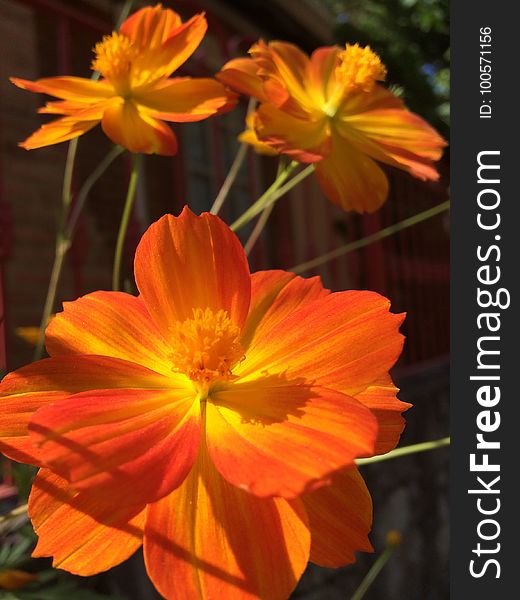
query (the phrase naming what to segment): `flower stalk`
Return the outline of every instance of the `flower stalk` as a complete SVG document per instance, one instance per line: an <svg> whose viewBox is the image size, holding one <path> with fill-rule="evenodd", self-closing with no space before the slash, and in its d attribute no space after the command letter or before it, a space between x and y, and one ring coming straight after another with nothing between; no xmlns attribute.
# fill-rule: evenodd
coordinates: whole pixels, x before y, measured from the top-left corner
<svg viewBox="0 0 520 600"><path fill-rule="evenodd" d="M113 268L112 283L112 288L115 292L120 290L121 267L125 240L129 222L133 207L137 186L140 164L140 155L134 153L133 158L133 164L126 198L117 238L116 245Z"/></svg>
<svg viewBox="0 0 520 600"><path fill-rule="evenodd" d="M279 174L273 183L235 222L230 225L231 230L236 231L251 221L257 215L265 209L273 204L282 196L299 183L314 170L314 166L310 165L301 171L294 177L288 181L289 178L300 164L292 160Z"/></svg>
<svg viewBox="0 0 520 600"><path fill-rule="evenodd" d="M85 181L79 192L75 203L71 210L72 195L70 190L72 169L78 140L74 140L75 144L70 143L64 179L62 211L57 234L55 256L40 325L38 340L34 355L34 360L39 360L43 355L45 336L45 330L53 310L58 286L60 281L65 257L71 245L79 217L87 199L91 189L112 163L124 150L121 146L114 146L101 162Z"/></svg>
<svg viewBox="0 0 520 600"><path fill-rule="evenodd" d="M290 269L294 273L299 274L308 271L329 261L374 243L435 216L449 210L450 206L450 201L448 200L430 209L424 211L388 227L384 228L373 234L356 241L349 243L309 261L298 264Z"/></svg>
<svg viewBox="0 0 520 600"><path fill-rule="evenodd" d="M380 555L372 566L351 598L351 600L362 600L368 590L400 544L400 535L396 532L389 532L385 549Z"/></svg>
<svg viewBox="0 0 520 600"><path fill-rule="evenodd" d="M433 450L450 445L451 439L449 436L441 439L411 445L398 448L385 454L367 458L356 459L356 464L359 466L376 463L412 454Z"/></svg>

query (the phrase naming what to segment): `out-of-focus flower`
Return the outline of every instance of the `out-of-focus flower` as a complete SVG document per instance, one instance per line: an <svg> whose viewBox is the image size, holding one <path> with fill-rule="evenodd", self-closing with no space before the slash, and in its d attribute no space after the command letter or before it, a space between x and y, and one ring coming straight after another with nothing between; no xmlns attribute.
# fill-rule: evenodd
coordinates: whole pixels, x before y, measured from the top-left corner
<svg viewBox="0 0 520 600"><path fill-rule="evenodd" d="M103 76L99 81L76 77L56 77L40 79L33 82L16 78L10 80L21 88L58 97L60 101L47 103L39 112L64 116L43 126L20 145L28 150L58 143L80 136L100 123L106 135L114 142L135 153L153 153L172 156L178 150L174 133L164 121L177 122L198 121L233 107L235 100L222 84L210 78L169 78L194 52L204 37L207 27L205 16L200 13L183 24L179 15L170 9L164 9L159 5L141 9L128 18L121 26L120 30L106 37L94 47L95 57L91 67Z"/></svg>
<svg viewBox="0 0 520 600"><path fill-rule="evenodd" d="M112 567L130 556L143 542L147 572L165 598L281 599L289 596L309 560L330 567L354 561L354 550L370 551L371 499L353 459L385 452L396 446L403 424L400 413L408 406L398 400L388 372L402 350L402 336L397 332L403 316L390 313L388 299L364 290L333 293L323 288L318 278L304 279L283 271L250 272L240 241L220 219L207 213L197 217L186 208L180 217L165 216L148 229L137 248L134 269L140 297L117 292L96 292L67 304L46 329L48 358L8 374L0 385L0 449L11 458L41 466L29 499L29 514L39 538L35 556L53 556L55 566L86 576Z"/></svg>
<svg viewBox="0 0 520 600"><path fill-rule="evenodd" d="M38 576L35 574L16 569L4 569L0 571L0 589L13 590L19 589L37 580Z"/></svg>
<svg viewBox="0 0 520 600"><path fill-rule="evenodd" d="M38 342L39 335L40 329L36 326L21 326L17 327L15 331L17 336L19 337L29 344L35 346ZM51 322L55 315L51 315L47 323L48 324Z"/></svg>
<svg viewBox="0 0 520 600"><path fill-rule="evenodd" d="M437 180L438 174L432 163L440 158L445 143L441 136L421 118L406 109L402 101L379 83L385 79L386 71L378 56L368 47L362 48L357 44L344 47L326 47L316 50L310 58L294 45L283 42L264 43L260 41L250 49L251 58L234 59L227 63L217 77L236 91L252 96L261 102L241 139L254 145L256 149L265 150L265 145L302 163L316 163L316 176L325 195L343 208L360 212L377 210L388 196L388 179L375 160L402 169L423 180Z"/></svg>

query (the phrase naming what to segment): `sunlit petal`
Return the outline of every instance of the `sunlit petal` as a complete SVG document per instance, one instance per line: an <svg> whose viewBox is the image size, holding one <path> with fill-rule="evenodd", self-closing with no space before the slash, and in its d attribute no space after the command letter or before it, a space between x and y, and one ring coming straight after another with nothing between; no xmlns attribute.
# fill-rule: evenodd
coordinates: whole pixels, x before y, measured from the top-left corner
<svg viewBox="0 0 520 600"><path fill-rule="evenodd" d="M141 299L124 293L99 291L87 295L73 302L64 303L64 311L57 314L46 329L46 346L51 357L67 354L91 354L115 357L134 362L167 375L171 374L170 348L153 321ZM84 328L86 321L90 323L88 329Z"/></svg>
<svg viewBox="0 0 520 600"><path fill-rule="evenodd" d="M125 102L110 107L104 112L102 126L105 133L113 142L122 146L134 153L145 153L150 154L173 155L177 154L177 143L175 135L169 126L140 111L133 102Z"/></svg>
<svg viewBox="0 0 520 600"><path fill-rule="evenodd" d="M108 501L98 493L75 492L65 480L46 469L41 469L35 479L29 499L29 513L34 528L39 540L33 553L34 557L53 556L53 567L64 569L72 573L85 576L92 575L109 569L124 561L141 546L145 518L144 506L125 505Z"/></svg>
<svg viewBox="0 0 520 600"><path fill-rule="evenodd" d="M209 308L215 313L223 309L237 326L241 326L245 320L250 303L250 280L249 269L243 249L238 239L221 220L206 213L197 218L187 207L178 218L166 215L150 227L144 235L136 251L135 270L136 281L148 310L162 331L166 331L178 321L193 318L193 310Z"/></svg>
<svg viewBox="0 0 520 600"><path fill-rule="evenodd" d="M320 480L339 468L352 465L355 458L373 451L377 427L376 420L369 411L354 399L332 390L305 385L305 379L288 381L282 376L266 377L246 383L235 383L230 388L211 394L212 402L207 404L207 440L209 453L219 472L231 483L257 496L278 496L291 498L322 484Z"/></svg>
<svg viewBox="0 0 520 600"><path fill-rule="evenodd" d="M41 454L39 448L32 443L28 435L28 422L39 408L66 398L78 392L95 389L140 388L165 388L171 385L165 377L138 365L118 359L96 356L62 356L56 358L46 359L30 364L7 375L0 384L1 409L0 414L0 448L3 453L18 461L36 464L41 464Z"/></svg>
<svg viewBox="0 0 520 600"><path fill-rule="evenodd" d="M339 567L354 562L355 558L354 552L358 551L369 552L373 550L368 537L372 522L372 504L370 495L363 479L356 468L339 471L332 476L330 485L322 487L302 498L308 515L311 534L311 548L310 561L325 567Z"/></svg>
<svg viewBox="0 0 520 600"><path fill-rule="evenodd" d="M97 489L98 493L105 493L118 502L147 503L165 496L182 482L192 467L198 452L200 411L192 386L179 382L179 387L168 391L124 389L84 392L41 408L31 419L29 430L34 442L40 445L43 459L52 470L66 479L77 489ZM136 486L136 482L146 478L146 486Z"/></svg>
<svg viewBox="0 0 520 600"><path fill-rule="evenodd" d="M199 463L179 489L162 500L148 507L145 527L144 550L147 570L156 587L165 597L180 600L205 600L210 597L234 600L275 600L288 597L307 565L310 541L306 517L300 502L289 503L281 499L259 499L227 483L219 474L202 451Z"/></svg>

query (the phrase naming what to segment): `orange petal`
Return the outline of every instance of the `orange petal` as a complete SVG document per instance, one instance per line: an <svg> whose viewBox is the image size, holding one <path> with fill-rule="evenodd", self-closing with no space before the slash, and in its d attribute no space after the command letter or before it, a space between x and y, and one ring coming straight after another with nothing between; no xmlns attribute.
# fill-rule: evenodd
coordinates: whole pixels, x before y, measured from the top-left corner
<svg viewBox="0 0 520 600"><path fill-rule="evenodd" d="M132 65L132 86L136 87L149 84L160 79L167 77L182 65L195 51L200 44L207 30L207 24L204 14L198 14L182 25L168 29L174 20L170 15L173 11L166 9L160 9L156 7L148 9L150 15L154 10L158 16L157 21L145 17L139 20L135 19L131 28L122 26L121 33L129 36L140 48L140 52Z"/></svg>
<svg viewBox="0 0 520 600"><path fill-rule="evenodd" d="M323 115L316 118L309 116L305 119L294 117L286 112L279 110L271 104L262 104L256 113L256 118L254 122L254 128L259 140L271 146L276 150L283 153L300 162L313 162L320 161L330 153L330 127L328 119Z"/></svg>
<svg viewBox="0 0 520 600"><path fill-rule="evenodd" d="M85 103L84 107L93 102L110 98L115 97L115 92L111 85L106 81L94 81L90 79L75 77L52 77L32 81L16 78L10 78L10 81L18 87L33 92L42 93L66 100L70 100Z"/></svg>
<svg viewBox="0 0 520 600"><path fill-rule="evenodd" d="M368 111L354 115L347 115L341 120L348 126L363 132L366 136L379 142L393 147L402 148L423 157L438 161L442 154L442 148L447 144L438 133L422 119L413 113L406 110L394 109L383 109Z"/></svg>
<svg viewBox="0 0 520 600"><path fill-rule="evenodd" d="M51 356L74 354L86 354L116 357L139 364L166 375L171 375L172 367L169 357L172 351L160 333L141 299L121 292L98 291L84 296L73 302L65 302L63 312L57 314L46 329L46 347Z"/></svg>
<svg viewBox="0 0 520 600"><path fill-rule="evenodd" d="M394 385L389 375L381 377L381 379L356 396L357 400L369 408L378 421L378 434L374 454L385 454L396 447L405 424L404 420L401 413L411 407L411 405L398 399L396 395L399 390Z"/></svg>
<svg viewBox="0 0 520 600"><path fill-rule="evenodd" d="M43 406L66 398L73 394L86 390L103 388L104 389L124 387L143 388L164 388L170 385L170 380L141 366L118 359L95 356L65 356L57 358L46 359L30 364L7 375L0 384L0 397L2 401L2 410L0 414L0 450L14 460L35 464L41 464L41 454L39 448L35 447L28 435L28 423L36 411Z"/></svg>
<svg viewBox="0 0 520 600"><path fill-rule="evenodd" d="M305 76L309 61L309 57L295 45L285 42L274 41L267 44L260 41L251 48L250 53L260 68L259 74L264 80L264 91L268 101L287 112L295 116L301 116L312 111L316 107L309 96L307 90L307 84Z"/></svg>
<svg viewBox="0 0 520 600"><path fill-rule="evenodd" d="M332 485L324 486L302 498L308 515L311 532L311 548L310 561L321 566L335 568L355 561L354 551L372 552L373 550L368 538L372 522L372 504L370 495L363 479L356 468L339 471L332 476Z"/></svg>
<svg viewBox="0 0 520 600"><path fill-rule="evenodd" d="M135 275L137 284L148 310L162 331L166 331L177 321L193 318L193 308L209 309L216 313L223 308L237 326L241 327L246 317L250 300L250 280L249 269L243 249L238 239L220 219L207 213L197 217L186 206L179 218L167 214L149 227L143 236L137 249L135 260Z"/></svg>
<svg viewBox="0 0 520 600"><path fill-rule="evenodd" d="M353 210L357 212L375 212L385 201L388 194L388 181L386 176L378 165L369 157L355 149L348 141L336 134L332 138L332 148L330 154L316 166L316 175L321 188L326 197L346 210Z"/></svg>
<svg viewBox="0 0 520 600"><path fill-rule="evenodd" d="M209 454L218 470L227 481L255 495L263 497L274 496L292 498L323 484L321 480L337 469L353 465L355 458L373 452L378 423L370 412L354 399L333 390L305 385L296 380L288 381L281 375L262 378L245 383L235 382L226 389L212 393L207 404L207 441Z"/></svg>
<svg viewBox="0 0 520 600"><path fill-rule="evenodd" d="M438 174L433 165L432 161L438 160L442 154L442 149L446 144L439 134L422 119L416 115L404 109L382 109L363 112L362 114L344 116L338 125L340 133L360 150L381 161L408 170L415 176L425 179L438 179Z"/></svg>
<svg viewBox="0 0 520 600"><path fill-rule="evenodd" d="M142 544L145 511L143 507L111 502L98 493L77 492L71 489L67 482L47 469L41 469L35 478L29 499L29 514L35 531L39 538L38 543L33 553L34 557L53 556L53 566L78 575L88 576L107 570L129 558Z"/></svg>
<svg viewBox="0 0 520 600"><path fill-rule="evenodd" d="M90 104L85 104L80 102L69 100L61 100L59 101L47 102L44 107L38 108L38 113L43 114L54 114L67 115L72 117L78 121L90 121L94 120L99 121L102 119L105 109L110 105L118 101L116 100L104 100Z"/></svg>
<svg viewBox="0 0 520 600"><path fill-rule="evenodd" d="M111 106L105 110L102 122L102 126L105 133L113 142L122 146L133 153L159 154L168 156L177 154L177 144L175 135L168 125L151 117L144 112L139 110L133 102L126 101L120 104Z"/></svg>
<svg viewBox="0 0 520 600"><path fill-rule="evenodd" d="M221 71L216 75L217 79L237 92L253 97L262 102L267 101L263 87L263 81L258 75L258 71L259 67L255 61L249 58L238 58L232 60L225 64Z"/></svg>
<svg viewBox="0 0 520 600"><path fill-rule="evenodd" d="M376 293L364 291L347 291L325 295L300 307L271 328L259 326L257 335L246 351L246 358L233 372L241 378L255 379L258 372L268 372L272 375L284 373L288 379L301 378L321 386L333 388L351 396L355 396L373 384L391 368L399 356L403 346L403 336L397 332L404 316L389 313L389 300Z"/></svg>
<svg viewBox="0 0 520 600"><path fill-rule="evenodd" d="M133 43L141 49L150 48L156 48L160 46L168 39L170 35L182 25L181 17L174 11L170 9L165 9L159 4L145 7L130 15L121 25L119 32L131 39Z"/></svg>
<svg viewBox="0 0 520 600"><path fill-rule="evenodd" d="M202 457L182 486L165 498L147 508L144 543L145 561L148 573L157 588L165 598L179 600L204 600L208 598L232 600L277 600L288 597L306 567L310 542L305 513L299 501L290 504L282 499L259 499L229 484L221 477L201 450Z"/></svg>
<svg viewBox="0 0 520 600"><path fill-rule="evenodd" d="M317 106L322 106L338 94L339 84L336 79L336 68L339 63L339 56L341 49L335 46L317 48L312 54L309 62L307 63L305 77L307 88L307 93L310 95Z"/></svg>
<svg viewBox="0 0 520 600"><path fill-rule="evenodd" d="M75 117L66 117L56 120L42 126L35 132L25 140L19 144L23 148L30 150L59 143L73 139L82 135L97 125L100 120L86 121L77 120Z"/></svg>
<svg viewBox="0 0 520 600"><path fill-rule="evenodd" d="M359 93L346 96L338 112L338 117L343 116L354 115L372 110L385 109L404 109L404 103L392 92L381 85L377 84L370 93Z"/></svg>
<svg viewBox="0 0 520 600"><path fill-rule="evenodd" d="M251 277L252 288L251 293L251 305L247 320L243 330L241 342L245 350L251 345L255 345L257 339L263 339L277 325L299 308L319 298L330 294L329 290L324 289L319 277L304 279L289 272L276 270L254 272Z"/></svg>
<svg viewBox="0 0 520 600"><path fill-rule="evenodd" d="M231 108L235 103L232 95L225 89L223 85L213 79L205 78L192 79L188 78L168 80L159 83L150 89L135 91L133 98L139 104L151 110L151 115L156 118L176 122L183 122L198 121L215 114L225 108Z"/></svg>
<svg viewBox="0 0 520 600"><path fill-rule="evenodd" d="M34 415L29 425L29 430L35 443L40 445L43 459L49 467L79 489L94 489L109 496L116 502L148 503L167 495L185 479L197 456L200 432L199 402L195 402L195 394L191 385L182 386L180 382L178 389L162 390L138 390L134 389L100 390L81 393L42 408Z"/></svg>

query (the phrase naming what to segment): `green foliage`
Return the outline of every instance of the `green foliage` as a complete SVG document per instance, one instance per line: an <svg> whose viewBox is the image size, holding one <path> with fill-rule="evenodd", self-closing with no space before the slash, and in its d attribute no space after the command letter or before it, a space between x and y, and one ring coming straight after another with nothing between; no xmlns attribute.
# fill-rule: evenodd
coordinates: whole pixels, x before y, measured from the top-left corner
<svg viewBox="0 0 520 600"><path fill-rule="evenodd" d="M418 113L435 126L446 136L449 128L449 0L320 0L334 13L337 22L336 37L339 44L358 42L362 45L369 45L380 55L388 70L388 84L404 89L403 98L410 109Z"/></svg>

